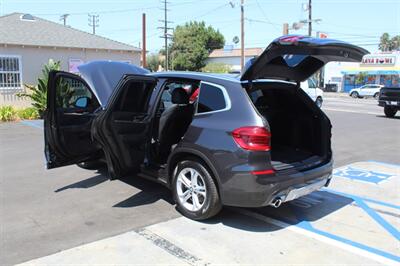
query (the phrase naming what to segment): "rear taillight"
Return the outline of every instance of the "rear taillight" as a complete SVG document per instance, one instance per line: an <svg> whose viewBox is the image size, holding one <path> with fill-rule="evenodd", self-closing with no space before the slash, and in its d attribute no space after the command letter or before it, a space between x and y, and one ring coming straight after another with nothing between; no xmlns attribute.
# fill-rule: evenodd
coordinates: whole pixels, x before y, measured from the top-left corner
<svg viewBox="0 0 400 266"><path fill-rule="evenodd" d="M247 150L256 151L269 151L271 148L270 142L271 138L271 134L266 128L262 127L252 126L247 127L243 127L236 129L231 133L236 143L242 148Z"/></svg>

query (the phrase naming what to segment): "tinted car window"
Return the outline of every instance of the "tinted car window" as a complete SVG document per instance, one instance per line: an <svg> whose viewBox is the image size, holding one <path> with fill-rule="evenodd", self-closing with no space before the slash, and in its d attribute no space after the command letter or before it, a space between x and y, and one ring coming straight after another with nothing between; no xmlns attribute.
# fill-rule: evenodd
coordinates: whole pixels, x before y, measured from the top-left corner
<svg viewBox="0 0 400 266"><path fill-rule="evenodd" d="M74 109L79 108L83 108L75 103L80 99L85 98L86 103L84 109L96 109L99 105L95 96L91 92L87 86L81 81L77 79L68 77L61 76L57 81L56 86L56 108L60 108L64 109L64 113L69 111L74 112Z"/></svg>
<svg viewBox="0 0 400 266"><path fill-rule="evenodd" d="M198 106L197 113L201 113L215 111L224 109L226 106L225 98L222 90L219 88L215 86L208 84L203 83L200 88L200 93L198 102Z"/></svg>

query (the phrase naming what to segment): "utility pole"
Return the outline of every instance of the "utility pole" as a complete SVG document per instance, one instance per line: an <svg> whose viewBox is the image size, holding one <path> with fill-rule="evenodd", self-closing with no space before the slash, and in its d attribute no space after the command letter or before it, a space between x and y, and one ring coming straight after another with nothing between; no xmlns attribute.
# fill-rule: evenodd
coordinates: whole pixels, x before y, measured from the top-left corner
<svg viewBox="0 0 400 266"><path fill-rule="evenodd" d="M244 51L244 41L245 36L244 29L244 0L241 0L241 62L240 60L241 66L241 70L243 73L244 67L245 56Z"/></svg>
<svg viewBox="0 0 400 266"><path fill-rule="evenodd" d="M63 25L66 26L67 24L66 25L67 19L67 17L70 15L68 14L64 14L60 16L60 21L63 21Z"/></svg>
<svg viewBox="0 0 400 266"><path fill-rule="evenodd" d="M99 15L92 14L94 15L88 14L88 25L92 27L92 34L96 35L96 27L99 27Z"/></svg>
<svg viewBox="0 0 400 266"><path fill-rule="evenodd" d="M169 36L168 30L172 30L172 28L168 27L168 24L172 23L172 21L168 21L168 13L169 9L167 8L167 4L168 4L167 0L162 0L163 5L164 3L164 9L163 7L164 13L164 19L159 21L164 23L164 26L162 27L158 27L158 28L163 30L163 36L160 36L160 38L164 38L165 56L165 71L168 71L169 65L169 54L168 43L168 39L172 37Z"/></svg>
<svg viewBox="0 0 400 266"><path fill-rule="evenodd" d="M312 36L312 0L309 0L308 7L308 35L311 36Z"/></svg>
<svg viewBox="0 0 400 266"><path fill-rule="evenodd" d="M289 33L289 24L288 23L284 23L283 26L283 35L288 35Z"/></svg>
<svg viewBox="0 0 400 266"><path fill-rule="evenodd" d="M146 66L146 15L144 12L142 15L142 40L143 44L142 51L142 67L145 68Z"/></svg>

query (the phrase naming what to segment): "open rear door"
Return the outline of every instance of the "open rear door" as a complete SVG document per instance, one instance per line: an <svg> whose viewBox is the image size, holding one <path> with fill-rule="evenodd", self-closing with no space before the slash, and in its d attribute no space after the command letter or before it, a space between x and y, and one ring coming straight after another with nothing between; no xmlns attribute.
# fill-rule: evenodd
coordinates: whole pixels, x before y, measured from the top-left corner
<svg viewBox="0 0 400 266"><path fill-rule="evenodd" d="M271 43L258 58L249 61L246 65L245 70L241 77L241 81L248 81L260 79L275 79L298 82L304 81L310 77L328 62L335 61L360 62L363 56L369 52L363 48L340 41L331 39L322 39L303 36L293 36L289 35L278 38Z"/></svg>
<svg viewBox="0 0 400 266"><path fill-rule="evenodd" d="M92 141L91 134L91 126L95 115L94 111L100 107L98 100L91 89L83 79L76 75L69 73L58 71L52 71L49 75L47 101L47 108L44 119L45 153L48 169L74 164L98 158L101 154L101 148Z"/></svg>
<svg viewBox="0 0 400 266"><path fill-rule="evenodd" d="M94 138L102 145L107 162L109 174L111 179L120 178L126 175L132 174L140 170L140 165L143 164L146 156L146 149L151 137L150 133L152 118L151 111L154 106L150 105L156 101L150 101L151 96L155 97L154 89L158 84L157 78L151 76L130 74L123 77L114 91L109 100L105 111L101 113L96 121L96 125L93 132Z"/></svg>

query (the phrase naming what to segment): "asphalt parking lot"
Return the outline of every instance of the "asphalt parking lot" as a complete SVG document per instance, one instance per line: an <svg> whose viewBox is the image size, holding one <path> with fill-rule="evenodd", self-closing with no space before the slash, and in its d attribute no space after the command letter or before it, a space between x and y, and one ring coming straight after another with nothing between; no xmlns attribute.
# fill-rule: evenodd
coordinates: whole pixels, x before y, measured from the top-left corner
<svg viewBox="0 0 400 266"><path fill-rule="evenodd" d="M400 116L390 119L383 116L383 111L373 99L356 99L339 97L325 98L323 109L331 119L333 126L332 144L335 162L334 180L330 187L296 200L277 209L269 207L256 209L225 208L220 215L206 222L194 222L183 217L175 210L169 191L161 186L134 176L125 180L108 181L103 173L85 170L72 166L51 170L44 170L42 123L35 121L0 124L0 226L1 234L0 264L8 265L26 262L37 264L131 264L135 263L148 264L157 263L199 265L223 263L232 264L362 264L400 265Z"/></svg>

